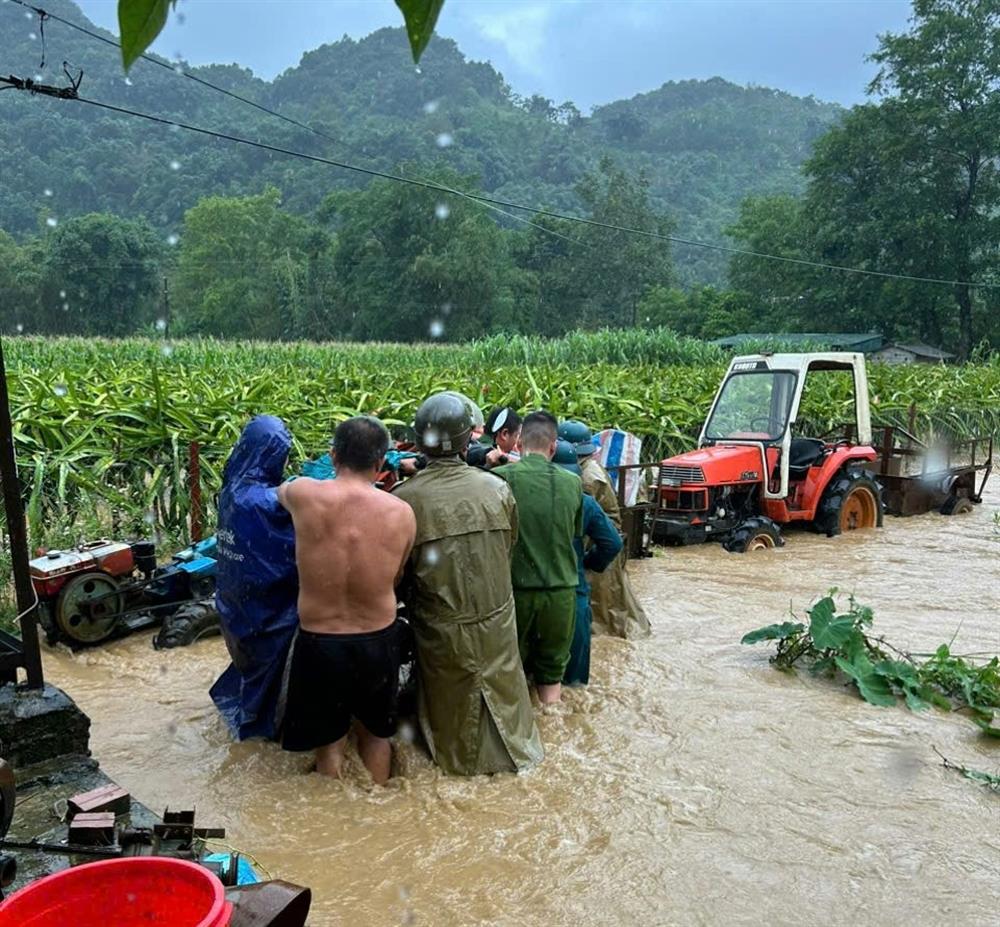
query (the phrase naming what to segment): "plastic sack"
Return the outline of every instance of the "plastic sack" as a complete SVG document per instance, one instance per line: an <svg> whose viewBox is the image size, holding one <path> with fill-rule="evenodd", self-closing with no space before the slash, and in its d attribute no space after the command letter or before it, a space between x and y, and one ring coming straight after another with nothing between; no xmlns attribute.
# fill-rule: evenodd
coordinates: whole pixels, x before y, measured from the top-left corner
<svg viewBox="0 0 1000 927"><path fill-rule="evenodd" d="M594 439L600 443L599 461L608 473L616 492L618 488L619 472L615 467L640 464L641 458L642 440L636 436L626 432L614 429L607 429L600 432ZM625 504L630 507L635 505L642 482L642 470L637 469L625 471Z"/></svg>

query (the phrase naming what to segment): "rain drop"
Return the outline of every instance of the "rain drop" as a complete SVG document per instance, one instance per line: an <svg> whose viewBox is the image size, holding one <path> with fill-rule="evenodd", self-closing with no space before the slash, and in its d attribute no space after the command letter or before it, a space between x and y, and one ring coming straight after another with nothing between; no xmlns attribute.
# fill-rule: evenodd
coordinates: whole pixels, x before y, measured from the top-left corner
<svg viewBox="0 0 1000 927"><path fill-rule="evenodd" d="M68 393L68 387L64 384L60 383L53 386L53 391L57 397L65 397Z"/></svg>
<svg viewBox="0 0 1000 927"><path fill-rule="evenodd" d="M448 218L450 214L450 209L447 204L439 203L435 208L435 217L439 220L444 220Z"/></svg>
<svg viewBox="0 0 1000 927"><path fill-rule="evenodd" d="M43 192L46 197L52 197L53 193L52 189L48 188L45 188Z"/></svg>
<svg viewBox="0 0 1000 927"><path fill-rule="evenodd" d="M404 743L410 744L415 742L416 738L416 732L412 723L405 721L401 721L398 727L398 738Z"/></svg>
<svg viewBox="0 0 1000 927"><path fill-rule="evenodd" d="M439 109L440 101L436 100L430 100L425 103L423 107L424 113L430 115L435 113Z"/></svg>
<svg viewBox="0 0 1000 927"><path fill-rule="evenodd" d="M43 80L44 75L40 73L36 73L38 74L35 74L34 79L36 83L41 83Z"/></svg>
<svg viewBox="0 0 1000 927"><path fill-rule="evenodd" d="M156 327L157 331L162 332L166 331L167 325L167 321L163 318L159 318L156 322Z"/></svg>
<svg viewBox="0 0 1000 927"><path fill-rule="evenodd" d="M174 352L173 346L169 345L163 345L161 349L161 354L165 357L170 357Z"/></svg>
<svg viewBox="0 0 1000 927"><path fill-rule="evenodd" d="M438 148L446 148L452 145L454 140L452 134L447 132L443 132L438 134L435 141Z"/></svg>
<svg viewBox="0 0 1000 927"><path fill-rule="evenodd" d="M124 80L125 86L133 86L133 81L128 77L124 78Z"/></svg>
<svg viewBox="0 0 1000 927"><path fill-rule="evenodd" d="M169 234L166 240L169 245L174 246L178 244L179 240L179 236L175 234Z"/></svg>
<svg viewBox="0 0 1000 927"><path fill-rule="evenodd" d="M172 171L177 171L180 169L181 165L178 160L172 160L169 165Z"/></svg>
<svg viewBox="0 0 1000 927"><path fill-rule="evenodd" d="M415 72L418 76L422 74L422 69L418 66L416 67L415 68Z"/></svg>
<svg viewBox="0 0 1000 927"><path fill-rule="evenodd" d="M50 217L46 219L46 225L51 228L55 228L58 224L58 220L54 217Z"/></svg>
<svg viewBox="0 0 1000 927"><path fill-rule="evenodd" d="M70 305L68 302L63 302L62 307L63 311L69 311Z"/></svg>
<svg viewBox="0 0 1000 927"><path fill-rule="evenodd" d="M427 428L423 434L423 444L427 447L436 447L440 442L440 436L438 432L435 428Z"/></svg>
<svg viewBox="0 0 1000 927"><path fill-rule="evenodd" d="M429 566L435 566L440 560L440 552L437 545L431 544L426 547L423 553L423 558Z"/></svg>
<svg viewBox="0 0 1000 927"><path fill-rule="evenodd" d="M33 32L30 32L28 38L33 41L37 40L37 34Z"/></svg>
<svg viewBox="0 0 1000 927"><path fill-rule="evenodd" d="M452 304L449 302L445 302L441 307L442 314L446 316L449 315L452 309Z"/></svg>
<svg viewBox="0 0 1000 927"><path fill-rule="evenodd" d="M25 11L24 15L26 19L30 20L34 19L34 14L30 11Z"/></svg>
<svg viewBox="0 0 1000 927"><path fill-rule="evenodd" d="M430 323L429 329L429 333L432 338L439 338L443 336L445 328L443 321L436 319Z"/></svg>
<svg viewBox="0 0 1000 927"><path fill-rule="evenodd" d="M178 63L174 67L175 73L183 76L184 70L182 64Z"/></svg>
<svg viewBox="0 0 1000 927"><path fill-rule="evenodd" d="M65 290L60 290L59 294L60 298L65 300L67 296L67 294Z"/></svg>
<svg viewBox="0 0 1000 927"><path fill-rule="evenodd" d="M175 123L171 123L169 126L170 131L174 132L178 132L180 131L180 127L179 125Z"/></svg>
<svg viewBox="0 0 1000 927"><path fill-rule="evenodd" d="M17 333L23 333L24 327L25 326L21 323L17 323L16 328Z"/></svg>

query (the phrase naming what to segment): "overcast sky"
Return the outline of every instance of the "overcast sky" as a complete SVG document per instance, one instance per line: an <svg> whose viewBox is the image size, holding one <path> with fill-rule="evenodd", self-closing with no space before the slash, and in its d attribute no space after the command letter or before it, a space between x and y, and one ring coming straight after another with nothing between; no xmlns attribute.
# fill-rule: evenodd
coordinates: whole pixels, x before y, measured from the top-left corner
<svg viewBox="0 0 1000 927"><path fill-rule="evenodd" d="M875 47L878 33L904 29L911 10L907 0L446 0L437 32L455 39L468 58L491 61L517 92L526 95L537 92L558 102L571 100L583 109L653 89L666 81L719 76L741 84L752 83L847 104L860 101L874 69L863 60ZM193 64L237 62L267 79L298 63L303 52L346 35L359 38L380 27L402 23L393 0L182 0L154 50L168 56L180 55ZM90 19L116 32L116 0L77 0Z"/></svg>

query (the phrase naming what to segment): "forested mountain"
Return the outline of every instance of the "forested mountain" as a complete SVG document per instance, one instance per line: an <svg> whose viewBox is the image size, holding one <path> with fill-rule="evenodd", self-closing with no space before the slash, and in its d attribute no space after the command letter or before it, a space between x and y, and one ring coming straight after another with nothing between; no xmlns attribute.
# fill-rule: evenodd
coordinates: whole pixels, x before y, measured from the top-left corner
<svg viewBox="0 0 1000 927"><path fill-rule="evenodd" d="M747 194L801 193L804 183L799 170L815 139L840 118L838 107L768 89L739 87L719 79L664 84L660 89L581 114L573 104L518 96L489 64L467 61L453 41L434 38L417 71L412 64L404 37L387 28L359 41L346 38L307 53L299 64L269 83L236 66L197 67L190 72L316 127L336 141L320 138L147 62L137 62L126 81L116 50L51 20L44 24L44 52L37 18L6 2L0 5L0 73L40 77L48 84L66 85L61 62L82 73L81 96L382 170L446 171L477 181L480 188L510 200L579 212L578 183L606 154L631 173L646 172L651 206L674 219L678 235L720 241ZM47 222L98 211L145 219L164 236L179 231L184 213L203 197L245 195L276 187L287 210L312 214L331 191L367 186L366 176L183 132L75 103L8 91L0 94L0 161L4 166L0 197L0 229L18 236L45 230ZM723 255L678 246L673 252L680 282L721 282L727 265ZM98 31L69 0L44 0L46 9Z"/></svg>

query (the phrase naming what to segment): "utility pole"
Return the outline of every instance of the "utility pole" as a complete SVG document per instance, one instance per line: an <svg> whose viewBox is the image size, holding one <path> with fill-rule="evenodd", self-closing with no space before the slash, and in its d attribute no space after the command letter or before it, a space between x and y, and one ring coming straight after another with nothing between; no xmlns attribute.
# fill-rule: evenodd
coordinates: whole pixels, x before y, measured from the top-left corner
<svg viewBox="0 0 1000 927"><path fill-rule="evenodd" d="M37 624L37 602L30 576L27 529L18 475L2 342L0 338L0 480L2 484L3 498L21 632L20 653L16 652L16 639L8 638L1 642L14 652L8 655L26 670L28 689L42 689L44 684Z"/></svg>
<svg viewBox="0 0 1000 927"><path fill-rule="evenodd" d="M163 286L162 290L163 296L164 339L169 339L170 317L170 302L168 278L164 275L162 281Z"/></svg>

